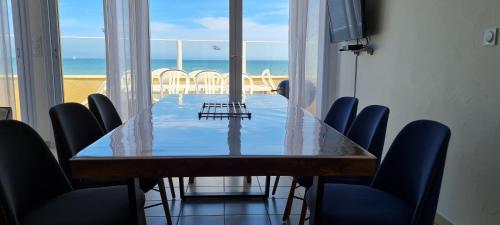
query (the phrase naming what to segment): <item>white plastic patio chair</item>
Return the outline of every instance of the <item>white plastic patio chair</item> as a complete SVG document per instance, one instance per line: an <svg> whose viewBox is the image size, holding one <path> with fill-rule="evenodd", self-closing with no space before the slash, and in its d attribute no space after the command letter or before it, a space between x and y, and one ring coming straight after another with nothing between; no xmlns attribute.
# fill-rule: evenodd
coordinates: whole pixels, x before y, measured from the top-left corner
<svg viewBox="0 0 500 225"><path fill-rule="evenodd" d="M196 74L194 78L195 84L195 92L197 93L212 94L223 94L224 92L224 79L222 75L216 71L202 71L197 74Z"/></svg>
<svg viewBox="0 0 500 225"><path fill-rule="evenodd" d="M242 89L244 94L254 94L254 85L252 77L244 73L242 76ZM225 82L225 87L226 93L229 93L229 76L224 76ZM248 84L248 85L246 84L247 82Z"/></svg>
<svg viewBox="0 0 500 225"><path fill-rule="evenodd" d="M172 69L162 71L159 76L160 78L160 96L163 97L164 90L165 92L166 90L168 94L178 94L183 93L187 94L189 90L190 82L190 80L188 74L184 71L182 70Z"/></svg>
<svg viewBox="0 0 500 225"><path fill-rule="evenodd" d="M265 69L261 74L261 78L262 84L260 85L254 85L254 91L259 92L270 93L277 88L273 80L269 69Z"/></svg>

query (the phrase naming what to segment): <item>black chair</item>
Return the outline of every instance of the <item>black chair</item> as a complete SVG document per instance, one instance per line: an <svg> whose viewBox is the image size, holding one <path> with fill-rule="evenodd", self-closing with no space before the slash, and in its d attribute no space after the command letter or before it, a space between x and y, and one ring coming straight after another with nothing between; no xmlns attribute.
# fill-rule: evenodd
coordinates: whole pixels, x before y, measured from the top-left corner
<svg viewBox="0 0 500 225"><path fill-rule="evenodd" d="M326 123L341 133L346 134L350 127L353 121L356 117L358 103L358 99L354 97L342 97L337 99L331 107L324 121Z"/></svg>
<svg viewBox="0 0 500 225"><path fill-rule="evenodd" d="M104 95L100 94L93 94L88 96L89 109L96 118L103 129L106 133L110 132L119 126L122 125L122 121L116 109L110 99ZM169 185L172 197L175 198L176 196L172 178L168 176ZM184 188L184 182L182 177L179 177L180 188ZM194 183L194 177L189 177L189 183ZM247 177L247 182L251 182L251 177ZM185 196L181 196L182 198Z"/></svg>
<svg viewBox="0 0 500 225"><path fill-rule="evenodd" d="M104 95L100 94L93 94L88 96L88 100L89 108L92 113L95 117L106 134L110 132L121 125L122 125L122 121L116 109L110 99ZM175 191L172 178L168 176L168 180L172 198L176 197Z"/></svg>
<svg viewBox="0 0 500 225"><path fill-rule="evenodd" d="M120 224L128 224L132 217L130 216L127 186L115 186L74 190L72 186L50 151L42 139L32 128L18 121L0 121L0 208L2 212L0 223L8 225L90 225L99 224L103 225ZM144 194L139 193L139 203L143 205L145 201Z"/></svg>
<svg viewBox="0 0 500 225"><path fill-rule="evenodd" d="M321 207L318 212L320 224L381 225L432 225L436 211L448 145L451 133L448 127L437 122L426 120L420 120L408 124L396 137L370 186L342 184L325 184ZM312 204L313 192L309 190L306 194L307 203Z"/></svg>
<svg viewBox="0 0 500 225"><path fill-rule="evenodd" d="M287 98L288 100L289 96L289 80L284 80L280 82L277 87L277 93Z"/></svg>
<svg viewBox="0 0 500 225"><path fill-rule="evenodd" d="M358 103L358 99L354 97L341 97L334 102L329 111L324 121L326 123L341 133L345 135L347 131L351 125L356 115ZM272 191L272 195L275 195L279 182L280 176L276 176L274 186Z"/></svg>
<svg viewBox="0 0 500 225"><path fill-rule="evenodd" d="M356 118L348 132L347 135L351 140L367 150L377 158L377 165L378 167L382 153L384 144L389 113L389 109L386 106L372 105L363 109ZM312 186L313 181L313 177L294 177L290 190L285 211L283 216L283 220L287 220L290 214L292 202L293 201L295 189L297 184L307 189ZM331 183L357 184L362 185L368 185L372 182L372 177L327 177L324 182ZM300 225L304 224L307 208L306 201L303 201L301 215L299 222Z"/></svg>
<svg viewBox="0 0 500 225"><path fill-rule="evenodd" d="M89 109L95 117L105 132L107 133L122 125L122 121L116 109L110 99L104 95L100 94L90 94L88 98Z"/></svg>
<svg viewBox="0 0 500 225"><path fill-rule="evenodd" d="M69 166L69 159L100 138L105 134L98 122L89 110L82 105L77 103L66 103L52 107L49 112L53 128L59 162L63 170L70 179L75 188L99 187L120 184L126 184L126 181L95 182L83 180L77 180L71 179L71 172ZM170 220L168 201L165 190L165 185L163 179L157 178L140 178L140 187L145 192L152 190L158 184L161 197L162 202L167 220Z"/></svg>

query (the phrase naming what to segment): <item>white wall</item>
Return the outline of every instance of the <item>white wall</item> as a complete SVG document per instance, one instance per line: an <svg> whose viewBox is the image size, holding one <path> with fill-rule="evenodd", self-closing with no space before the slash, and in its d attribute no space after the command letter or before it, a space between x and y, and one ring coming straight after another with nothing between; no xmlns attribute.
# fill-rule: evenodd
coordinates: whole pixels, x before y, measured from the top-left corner
<svg viewBox="0 0 500 225"><path fill-rule="evenodd" d="M452 132L438 212L455 224L474 225L500 225L500 47L482 47L482 30L491 27L500 27L500 0L367 0L371 28L377 27L378 33L372 37L372 42L376 47L374 56L363 55L359 58L357 92L360 102L360 108L372 104L383 104L391 108L386 146L390 144L396 134L404 125L413 120L425 118L440 121L448 125ZM342 53L340 58L342 77L352 80L353 57L351 53Z"/></svg>

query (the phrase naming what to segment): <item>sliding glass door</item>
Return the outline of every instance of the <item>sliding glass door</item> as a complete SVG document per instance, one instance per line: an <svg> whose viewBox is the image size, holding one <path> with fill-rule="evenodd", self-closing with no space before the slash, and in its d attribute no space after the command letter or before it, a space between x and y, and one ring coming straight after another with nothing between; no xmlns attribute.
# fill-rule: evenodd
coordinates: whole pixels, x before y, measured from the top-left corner
<svg viewBox="0 0 500 225"><path fill-rule="evenodd" d="M13 27L12 6L10 0L0 0L0 107L9 107L0 109L0 119L5 119L4 117L14 118L20 120L21 118L20 103L17 70L15 44L14 32Z"/></svg>
<svg viewBox="0 0 500 225"><path fill-rule="evenodd" d="M242 83L241 88L238 84L232 86L241 89L242 94L272 94L280 81L287 79L288 69L288 0L267 1L263 0L192 0L188 1L166 0L150 0L151 46L151 57L153 88L153 95L156 100L168 94L189 93L218 94L228 94L230 90L230 77ZM230 65L239 70L241 65L241 72L230 73ZM233 46L234 53L230 53L230 46Z"/></svg>
<svg viewBox="0 0 500 225"><path fill-rule="evenodd" d="M242 66L244 86L243 87L245 92L262 93L267 94L274 93L281 81L288 79L288 44L289 0L275 0L271 1L265 0L243 0L243 39Z"/></svg>
<svg viewBox="0 0 500 225"><path fill-rule="evenodd" d="M193 93L214 94L228 93L229 65L229 0L191 0L187 1L169 0L150 0L151 58L153 100L157 100L169 94Z"/></svg>
<svg viewBox="0 0 500 225"><path fill-rule="evenodd" d="M58 5L61 48L64 92L64 98L65 102L75 102L87 105L87 97L89 94L96 93L106 94L106 52L104 32L103 0L88 0L84 1L76 0L59 0Z"/></svg>

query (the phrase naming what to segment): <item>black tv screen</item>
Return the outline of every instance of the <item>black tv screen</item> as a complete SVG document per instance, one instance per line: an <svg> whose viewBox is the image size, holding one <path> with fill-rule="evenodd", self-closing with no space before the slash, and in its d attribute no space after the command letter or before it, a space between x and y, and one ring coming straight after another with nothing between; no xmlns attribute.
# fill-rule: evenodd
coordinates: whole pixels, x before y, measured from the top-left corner
<svg viewBox="0 0 500 225"><path fill-rule="evenodd" d="M363 16L364 18L364 0L328 0L328 4L330 19L330 24L331 40L335 43L345 41L358 39L363 38L365 33L364 30L365 30Z"/></svg>

